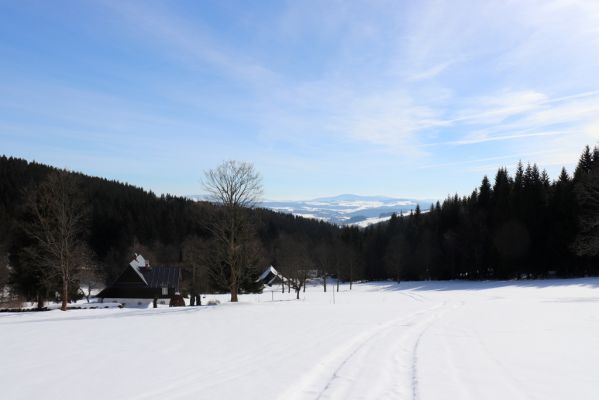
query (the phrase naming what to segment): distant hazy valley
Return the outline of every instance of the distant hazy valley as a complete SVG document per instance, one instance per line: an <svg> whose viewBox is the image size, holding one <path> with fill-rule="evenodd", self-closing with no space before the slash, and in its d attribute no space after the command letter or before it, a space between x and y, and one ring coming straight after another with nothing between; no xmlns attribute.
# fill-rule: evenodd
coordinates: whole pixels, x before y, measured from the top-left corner
<svg viewBox="0 0 599 400"><path fill-rule="evenodd" d="M413 210L419 205L424 211L428 209L433 200L422 200L403 198L394 198L382 196L365 196L350 194L343 194L338 196L317 198L310 200L279 201L265 200L259 206L277 211L313 219L317 219L340 225L351 225L366 226L389 219L393 213L408 213ZM196 195L188 197L197 200L203 199L203 196Z"/></svg>

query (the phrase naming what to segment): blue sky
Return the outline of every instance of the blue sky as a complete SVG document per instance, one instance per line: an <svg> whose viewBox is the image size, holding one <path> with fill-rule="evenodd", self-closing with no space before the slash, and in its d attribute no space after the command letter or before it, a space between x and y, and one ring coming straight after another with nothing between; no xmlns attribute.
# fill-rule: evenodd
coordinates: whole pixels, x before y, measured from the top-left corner
<svg viewBox="0 0 599 400"><path fill-rule="evenodd" d="M584 145L595 145L599 138L599 2L567 0L519 1L238 1L0 1L0 153L125 181L161 193L200 194L203 171L228 158L253 162L262 175L267 199L302 199L342 193L374 194L422 198L442 198L451 193L469 194L485 174L493 175L499 166L514 167L518 160L537 162L555 178L563 164L571 171Z"/></svg>

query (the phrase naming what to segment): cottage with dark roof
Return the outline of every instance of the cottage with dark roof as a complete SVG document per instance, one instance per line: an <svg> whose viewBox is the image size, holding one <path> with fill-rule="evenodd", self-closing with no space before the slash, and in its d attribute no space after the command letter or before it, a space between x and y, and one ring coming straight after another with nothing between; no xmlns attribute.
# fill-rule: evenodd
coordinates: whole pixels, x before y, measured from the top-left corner
<svg viewBox="0 0 599 400"><path fill-rule="evenodd" d="M97 296L101 302L117 302L122 304L126 307L147 307L152 302L155 308L158 304L169 305L172 298L179 294L181 285L181 268L177 267L163 266L152 266L140 255L136 255L136 257L116 280L114 283L103 290Z"/></svg>

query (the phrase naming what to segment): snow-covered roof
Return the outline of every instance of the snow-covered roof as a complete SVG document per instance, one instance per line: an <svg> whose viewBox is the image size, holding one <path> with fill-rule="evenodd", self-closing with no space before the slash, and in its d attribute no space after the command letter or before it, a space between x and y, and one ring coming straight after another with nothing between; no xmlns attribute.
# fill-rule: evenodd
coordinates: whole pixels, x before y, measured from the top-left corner
<svg viewBox="0 0 599 400"><path fill-rule="evenodd" d="M272 266L269 266L259 277L257 281L261 281L263 280L271 273L275 275L280 277L280 275L276 269Z"/></svg>
<svg viewBox="0 0 599 400"><path fill-rule="evenodd" d="M278 278L282 280L283 281L285 281L285 279L273 266L269 266L258 278L255 282L262 282L265 284L270 286L275 279Z"/></svg>
<svg viewBox="0 0 599 400"><path fill-rule="evenodd" d="M148 283L140 270L141 267L145 267L146 265L146 261L143 257L142 255L136 255L136 259L135 257L129 264L133 269L136 272L146 285L148 285Z"/></svg>

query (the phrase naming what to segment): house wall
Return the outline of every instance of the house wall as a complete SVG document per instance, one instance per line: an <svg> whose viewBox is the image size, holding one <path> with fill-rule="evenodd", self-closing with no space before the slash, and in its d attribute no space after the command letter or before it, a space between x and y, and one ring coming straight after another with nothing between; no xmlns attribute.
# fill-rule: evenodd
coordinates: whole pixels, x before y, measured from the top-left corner
<svg viewBox="0 0 599 400"><path fill-rule="evenodd" d="M123 307L132 308L147 308L152 307L153 303L153 299L141 298L105 298L100 301L101 303L106 302L115 302L123 304ZM164 304L168 305L170 300L171 299L158 299L158 304Z"/></svg>

